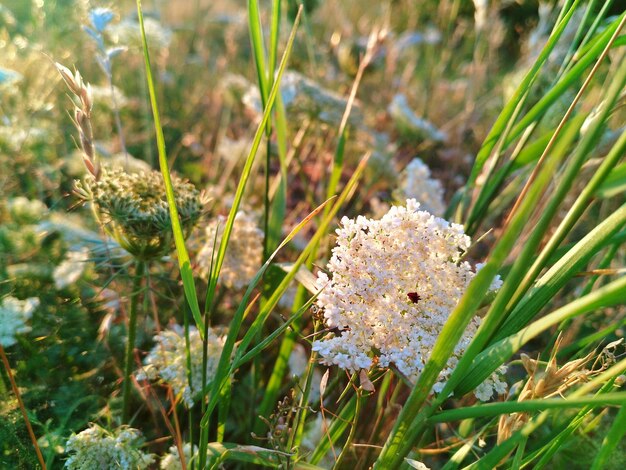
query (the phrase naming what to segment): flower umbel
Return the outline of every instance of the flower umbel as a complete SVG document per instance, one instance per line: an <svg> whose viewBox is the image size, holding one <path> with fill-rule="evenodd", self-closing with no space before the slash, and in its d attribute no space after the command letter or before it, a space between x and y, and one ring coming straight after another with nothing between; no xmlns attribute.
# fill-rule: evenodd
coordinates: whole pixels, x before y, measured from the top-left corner
<svg viewBox="0 0 626 470"><path fill-rule="evenodd" d="M131 470L148 468L154 461L153 455L142 452L139 447L142 443L140 431L129 427L120 427L111 433L98 425L92 424L89 428L77 434L73 434L66 443L66 451L70 456L65 463L65 467L71 470L111 470L126 469Z"/></svg>
<svg viewBox="0 0 626 470"><path fill-rule="evenodd" d="M144 361L145 366L137 375L138 380L147 379L153 380L159 378L171 385L177 395L180 394L188 407L193 407L193 396L201 391L203 352L203 343L197 328L190 328L189 337L191 361L191 385L189 382L187 372L187 362L184 331L179 325L173 329L166 330L155 336L156 344ZM211 381L215 373L221 353L225 338L217 335L213 330L209 330L206 340L208 344L208 357L206 369L207 384Z"/></svg>
<svg viewBox="0 0 626 470"><path fill-rule="evenodd" d="M262 264L263 246L263 232L258 227L252 216L240 210L236 215L224 261L220 273L220 281L224 286L239 289L247 286ZM220 216L209 223L206 229L206 240L205 244L198 254L198 263L201 277L208 278L213 252L217 251L226 219Z"/></svg>
<svg viewBox="0 0 626 470"><path fill-rule="evenodd" d="M443 197L444 191L440 181L432 178L430 169L420 158L414 158L403 171L401 187L398 192L398 198L402 200L411 199L417 200L420 204L420 208L436 216L442 216L445 210L445 205Z"/></svg>
<svg viewBox="0 0 626 470"><path fill-rule="evenodd" d="M161 174L157 171L128 173L121 168L109 168L103 167L99 181L88 175L83 182L76 182L76 192L83 200L92 202L97 216L105 228L118 242L121 246L138 259L147 260L159 258L169 253L173 245L170 214L164 185ZM185 236L189 234L201 216L203 204L199 191L189 182L173 177L172 180L179 217Z"/></svg>
<svg viewBox="0 0 626 470"><path fill-rule="evenodd" d="M392 364L412 381L416 380L423 369L441 329L476 272L469 263L461 260L461 253L470 246L470 238L465 234L461 225L453 224L420 210L419 202L409 198L404 206L393 207L379 221L360 216L355 219L342 218L342 228L337 230L337 243L327 267L332 276L319 272L317 283L321 291L316 305L323 309L327 327L339 329L340 335L315 341L312 348L320 354L323 363L354 371L374 366L388 367ZM478 319L473 319L445 369L441 373L434 391L439 391L478 327Z"/></svg>
<svg viewBox="0 0 626 470"><path fill-rule="evenodd" d="M160 463L160 470L182 470L183 468L178 447L174 446L171 446L168 453L163 456ZM191 461L194 455L197 451L197 446L193 445L193 453L192 451L192 447L190 443L185 443L183 446L184 459L187 467L191 468Z"/></svg>

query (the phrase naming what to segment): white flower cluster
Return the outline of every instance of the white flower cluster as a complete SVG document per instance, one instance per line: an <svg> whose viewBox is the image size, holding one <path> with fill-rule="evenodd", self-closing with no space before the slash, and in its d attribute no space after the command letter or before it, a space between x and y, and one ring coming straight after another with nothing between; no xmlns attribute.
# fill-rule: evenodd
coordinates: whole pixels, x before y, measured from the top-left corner
<svg viewBox="0 0 626 470"><path fill-rule="evenodd" d="M181 461L179 451L177 446L171 446L168 453L162 457L160 465L160 470L182 470L183 468ZM191 468L190 464L194 453L197 452L197 446L193 445L193 454L192 451L192 446L188 443L183 444L183 451L187 468Z"/></svg>
<svg viewBox="0 0 626 470"><path fill-rule="evenodd" d="M431 172L428 166L419 158L414 158L406 167L402 173L401 181L401 187L397 196L400 200L415 199L420 203L421 209L427 211L436 216L442 216L445 210L444 195L444 191L441 183L439 180L431 178Z"/></svg>
<svg viewBox="0 0 626 470"><path fill-rule="evenodd" d="M77 251L70 251L64 261L55 268L53 275L56 289L60 290L76 282L80 278L84 271L90 255L88 248L82 248Z"/></svg>
<svg viewBox="0 0 626 470"><path fill-rule="evenodd" d="M127 427L122 427L110 432L94 424L87 429L70 437L66 445L66 451L70 456L65 463L65 467L71 470L117 470L121 469L140 470L148 468L154 461L153 455L142 452L139 448L141 442L141 435L138 430Z"/></svg>
<svg viewBox="0 0 626 470"><path fill-rule="evenodd" d="M177 395L181 394L184 401L189 408L193 406L193 396L201 391L203 352L203 343L198 330L192 327L189 333L191 364L191 387L188 380L186 348L184 330L179 326L175 326L174 329L166 330L154 337L156 344L144 361L145 367L136 375L139 380L147 379L154 380L159 378L171 385ZM208 349L206 372L207 384L211 381L216 371L225 338L217 335L213 330L209 330L207 339Z"/></svg>
<svg viewBox="0 0 626 470"><path fill-rule="evenodd" d="M481 384L473 391L478 400L485 402L490 400L494 394L494 392L498 395L506 393L508 388L508 384L503 379L504 374L507 372L507 367L504 364L495 371Z"/></svg>
<svg viewBox="0 0 626 470"><path fill-rule="evenodd" d="M39 306L39 299L34 297L22 300L10 296L4 298L0 304L0 344L4 347L9 347L13 345L17 342L15 335L31 332L31 328L26 323L32 316L33 311Z"/></svg>
<svg viewBox="0 0 626 470"><path fill-rule="evenodd" d="M220 274L220 283L227 287L238 289L246 287L255 275L262 264L263 246L263 231L259 229L253 217L241 211L236 214L231 235ZM208 278L213 252L217 252L225 223L226 219L220 216L210 222L206 229L206 240L205 244L198 254L198 265L201 277Z"/></svg>
<svg viewBox="0 0 626 470"><path fill-rule="evenodd" d="M475 273L470 264L461 260L461 253L470 246L470 238L465 234L461 225L450 223L421 210L417 200L408 199L405 206L394 206L379 221L360 216L355 219L342 218L342 228L337 230L337 245L327 266L333 278L322 272L318 273L317 286L321 291L316 304L323 309L327 327L339 329L340 335L313 342L313 349L319 353L323 363L354 371L375 366L388 367L392 364L412 381L416 380L430 355L433 346L443 326ZM441 373L434 390L438 393L480 324L476 317L470 323L447 366Z"/></svg>
<svg viewBox="0 0 626 470"><path fill-rule="evenodd" d="M32 223L36 223L43 217L47 210L47 207L40 200L32 200L22 196L17 196L19 197L12 198L7 201L7 207L12 218L16 222L24 224Z"/></svg>
<svg viewBox="0 0 626 470"><path fill-rule="evenodd" d="M138 21L134 18L126 18L118 23L108 26L107 32L112 41L119 46L133 48L141 48L141 33ZM161 24L156 18L146 17L144 21L145 32L149 46L159 49L167 49L171 43L173 35L173 31Z"/></svg>

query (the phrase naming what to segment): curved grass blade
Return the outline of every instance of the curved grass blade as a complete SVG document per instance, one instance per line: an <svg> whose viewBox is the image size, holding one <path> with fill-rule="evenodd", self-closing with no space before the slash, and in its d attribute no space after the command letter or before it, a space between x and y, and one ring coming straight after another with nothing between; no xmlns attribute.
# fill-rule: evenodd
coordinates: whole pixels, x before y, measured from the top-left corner
<svg viewBox="0 0 626 470"><path fill-rule="evenodd" d="M167 159L167 155L163 130L161 124L155 87L152 72L141 4L141 0L136 0L138 18L140 27L146 77L153 115L158 151L160 169L163 177L169 209L181 276L185 295L200 334L204 337L204 324L200 310L189 256L185 244L185 240L177 210L172 182Z"/></svg>

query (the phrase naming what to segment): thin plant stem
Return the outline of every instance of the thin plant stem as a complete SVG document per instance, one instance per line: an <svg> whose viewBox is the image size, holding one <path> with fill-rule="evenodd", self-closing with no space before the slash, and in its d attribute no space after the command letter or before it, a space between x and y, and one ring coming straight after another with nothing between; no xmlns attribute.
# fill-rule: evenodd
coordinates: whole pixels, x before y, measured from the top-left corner
<svg viewBox="0 0 626 470"><path fill-rule="evenodd" d="M145 262L141 261L137 261L133 283L133 288L131 294L131 301L128 324L128 333L126 349L123 385L123 422L127 422L129 418L130 407L131 375L133 364L133 354L136 335L137 313L139 294L145 266Z"/></svg>
<svg viewBox="0 0 626 470"><path fill-rule="evenodd" d="M184 452L184 446L177 412L176 407L176 400L174 396L172 388L168 386L167 392L168 398L171 404L171 410L174 422L175 430L174 436L176 441L175 443L179 453L179 457L182 468L182 470L187 470Z"/></svg>
<svg viewBox="0 0 626 470"><path fill-rule="evenodd" d="M354 416L349 434L340 454L337 459L333 468L341 468L341 464L350 448L355 436L359 417L361 409L361 391L359 388L356 392L356 406Z"/></svg>
<svg viewBox="0 0 626 470"><path fill-rule="evenodd" d="M2 345L0 343L0 356L4 364L13 391L16 397L21 413L23 417L30 437L42 469L46 470L46 465L28 416L20 393L11 370L6 354Z"/></svg>

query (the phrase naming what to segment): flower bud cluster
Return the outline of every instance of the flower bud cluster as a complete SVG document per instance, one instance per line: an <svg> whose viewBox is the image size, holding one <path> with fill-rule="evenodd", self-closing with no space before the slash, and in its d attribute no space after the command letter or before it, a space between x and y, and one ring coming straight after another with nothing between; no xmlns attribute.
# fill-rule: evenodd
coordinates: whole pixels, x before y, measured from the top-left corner
<svg viewBox="0 0 626 470"><path fill-rule="evenodd" d="M145 260L162 257L171 251L173 244L170 213L164 185L161 174L157 171L129 173L118 167L109 169L105 167L99 180L91 176L87 176L84 182L76 182L76 192L83 200L92 202L99 220L120 245L135 257ZM173 176L172 181L179 218L185 237L190 233L202 214L203 202L199 191L190 183Z"/></svg>

